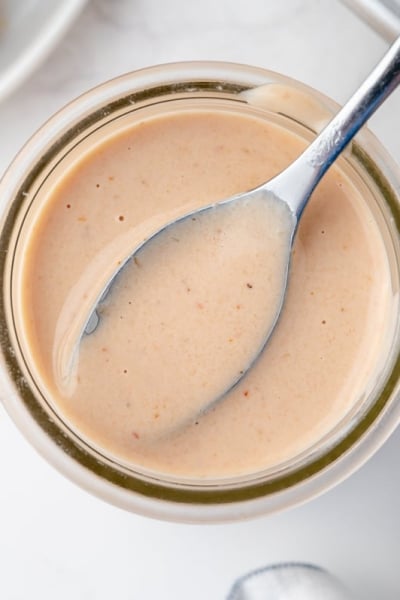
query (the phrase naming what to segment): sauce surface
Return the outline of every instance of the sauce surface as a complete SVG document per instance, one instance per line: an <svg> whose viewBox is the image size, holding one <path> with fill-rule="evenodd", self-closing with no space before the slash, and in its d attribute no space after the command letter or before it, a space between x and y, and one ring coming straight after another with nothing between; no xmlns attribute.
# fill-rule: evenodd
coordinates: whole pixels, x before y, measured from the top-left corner
<svg viewBox="0 0 400 600"><path fill-rule="evenodd" d="M294 457L317 442L339 422L372 388L387 326L390 278L384 244L367 203L343 173L334 167L319 186L303 216L294 245L288 293L280 321L261 357L227 397L203 415L199 414L244 371L261 345L279 299L284 244L289 228L286 214L278 214L271 228L272 208L261 202L208 213L160 236L124 267L99 311L101 320L95 332L76 343L94 296L132 248L177 216L254 187L279 172L301 152L305 142L283 128L259 118L236 114L194 110L151 118L114 135L83 156L48 194L27 241L21 289L21 297L27 341L44 393L73 428L105 452L130 464L169 474L193 477L228 477L262 470Z"/></svg>

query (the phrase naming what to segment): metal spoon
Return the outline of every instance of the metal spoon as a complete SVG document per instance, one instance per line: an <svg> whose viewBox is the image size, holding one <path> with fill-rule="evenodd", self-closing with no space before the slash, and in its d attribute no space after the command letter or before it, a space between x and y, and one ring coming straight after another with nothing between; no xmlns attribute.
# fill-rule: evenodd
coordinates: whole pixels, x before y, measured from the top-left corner
<svg viewBox="0 0 400 600"><path fill-rule="evenodd" d="M101 289L95 293L94 309L79 327L80 333L78 340L84 334L89 335L93 333L100 321L100 312L99 307L109 293L116 278L127 263L133 259L159 236L167 231L172 232L184 222L198 215L207 215L207 211L215 210L224 211L234 203L245 203L255 198L282 203L288 208L291 214L291 231L287 239L288 246L287 259L282 275L282 291L273 316L262 336L262 344L255 344L254 352L237 376L228 382L226 387L218 397L205 399L203 408L198 412L204 412L220 400L223 395L237 384L252 366L265 346L275 327L282 309L286 292L291 245L302 213L314 189L326 171L366 121L400 83L400 37L391 47L368 77L346 104L304 152L285 170L268 182L250 191L202 208L185 215L163 226L130 252L111 275ZM67 372L65 360L62 371Z"/></svg>

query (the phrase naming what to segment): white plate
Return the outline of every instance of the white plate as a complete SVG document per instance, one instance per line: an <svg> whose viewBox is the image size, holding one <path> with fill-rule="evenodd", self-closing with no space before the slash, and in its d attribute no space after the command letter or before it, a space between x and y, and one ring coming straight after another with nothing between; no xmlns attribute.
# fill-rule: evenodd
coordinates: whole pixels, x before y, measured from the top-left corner
<svg viewBox="0 0 400 600"><path fill-rule="evenodd" d="M383 37L390 42L400 35L400 0L342 0L348 6Z"/></svg>
<svg viewBox="0 0 400 600"><path fill-rule="evenodd" d="M20 84L40 63L49 53L85 4L86 0L0 0L0 101Z"/></svg>

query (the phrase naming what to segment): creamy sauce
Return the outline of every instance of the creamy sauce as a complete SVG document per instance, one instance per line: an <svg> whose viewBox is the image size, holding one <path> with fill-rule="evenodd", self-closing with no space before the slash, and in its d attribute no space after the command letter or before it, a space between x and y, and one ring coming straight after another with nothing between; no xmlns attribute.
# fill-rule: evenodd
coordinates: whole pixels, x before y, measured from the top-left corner
<svg viewBox="0 0 400 600"><path fill-rule="evenodd" d="M200 414L247 369L263 342L279 305L291 216L262 201L203 213L160 235L124 267L100 309L100 322L95 332L76 344L93 300L132 247L178 215L258 185L281 170L299 154L304 144L299 138L262 119L235 114L193 111L150 119L112 137L82 158L50 193L28 239L21 291L28 347L45 394L74 429L104 451L129 463L171 474L199 477L233 476L268 468L301 453L328 432L372 389L387 327L390 280L386 254L379 230L363 197L336 167L327 174L304 213L295 242L288 294L280 321L259 360L223 400L205 414Z"/></svg>

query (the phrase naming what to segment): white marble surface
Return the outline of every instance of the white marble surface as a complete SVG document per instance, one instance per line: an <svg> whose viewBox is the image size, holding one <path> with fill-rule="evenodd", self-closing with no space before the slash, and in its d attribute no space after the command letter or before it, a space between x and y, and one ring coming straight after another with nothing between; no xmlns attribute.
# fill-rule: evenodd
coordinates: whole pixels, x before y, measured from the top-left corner
<svg viewBox="0 0 400 600"><path fill-rule="evenodd" d="M400 597L400 506L400 430L361 471L332 491L302 507L251 522L219 526L189 526L161 523L126 513L87 495L53 470L27 444L0 407L0 600L65 600L73 598L85 600L151 600L161 598L180 600L215 600L224 598L234 578L246 571L271 562L293 560L312 561L331 570L366 600L394 600ZM24 141L52 113L82 91L106 79L149 64L186 59L218 59L251 63L286 73L316 87L340 101L344 100L383 52L386 44L335 0L201 0L168 0L92 0L50 58L20 89L0 105L0 173ZM400 161L400 95L399 91L372 120L372 127L394 156Z"/></svg>

